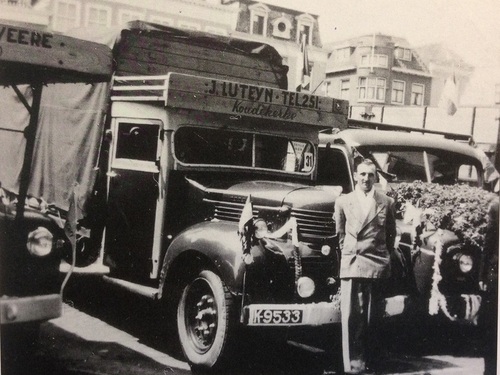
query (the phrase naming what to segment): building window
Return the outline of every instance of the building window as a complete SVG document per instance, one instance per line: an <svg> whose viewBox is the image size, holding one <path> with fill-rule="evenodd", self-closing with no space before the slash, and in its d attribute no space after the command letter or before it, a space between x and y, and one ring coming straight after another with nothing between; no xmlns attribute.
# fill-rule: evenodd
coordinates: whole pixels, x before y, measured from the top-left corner
<svg viewBox="0 0 500 375"><path fill-rule="evenodd" d="M311 41L311 27L308 25L302 24L300 28L300 39L298 40L302 40L302 38L305 38L306 44L310 45L311 44L310 39Z"/></svg>
<svg viewBox="0 0 500 375"><path fill-rule="evenodd" d="M381 102L385 101L386 82L386 78L366 77L359 77L359 81L358 88L359 92L358 96L359 100L381 101Z"/></svg>
<svg viewBox="0 0 500 375"><path fill-rule="evenodd" d="M297 23L297 29L296 42L301 43L303 34L306 39L306 44L312 45L312 38L314 23L315 21L313 17L307 14L303 14L296 17Z"/></svg>
<svg viewBox="0 0 500 375"><path fill-rule="evenodd" d="M262 16L255 13L252 17L252 28L251 33L254 34L260 35L264 35L265 21L265 17Z"/></svg>
<svg viewBox="0 0 500 375"><path fill-rule="evenodd" d="M340 82L340 99L344 99L348 100L349 98L350 80L348 79L342 79Z"/></svg>
<svg viewBox="0 0 500 375"><path fill-rule="evenodd" d="M324 92L324 95L328 97L333 97L332 86L332 82L330 81L325 81L324 84L323 88Z"/></svg>
<svg viewBox="0 0 500 375"><path fill-rule="evenodd" d="M500 105L500 84L496 84L495 87L495 98L494 96L495 103L496 105Z"/></svg>
<svg viewBox="0 0 500 375"><path fill-rule="evenodd" d="M388 57L387 55L379 54L370 55L372 54L365 54L367 55L362 55L360 59L360 66L363 67L378 67L387 68L388 66ZM373 57L373 65L372 62L372 55Z"/></svg>
<svg viewBox="0 0 500 375"><path fill-rule="evenodd" d="M286 39L290 39L291 35L290 34L292 27L291 21L283 15L282 16L276 19L271 22L272 26L273 26L272 35L276 37Z"/></svg>
<svg viewBox="0 0 500 375"><path fill-rule="evenodd" d="M80 25L80 2L68 0L69 1L58 1L55 3L54 18L54 23L53 27L55 31L64 32L72 28L79 27Z"/></svg>
<svg viewBox="0 0 500 375"><path fill-rule="evenodd" d="M261 4L255 4L249 7L250 11L250 33L252 34L266 36L267 34L267 25L269 9L268 7Z"/></svg>
<svg viewBox="0 0 500 375"><path fill-rule="evenodd" d="M345 61L350 59L351 55L351 48L349 47L344 47L346 48L341 48L336 50L335 55L335 60L340 61Z"/></svg>
<svg viewBox="0 0 500 375"><path fill-rule="evenodd" d="M405 81L400 81L394 80L392 84L392 94L391 99L392 103L399 104L404 104Z"/></svg>
<svg viewBox="0 0 500 375"><path fill-rule="evenodd" d="M99 5L89 4L87 7L87 13L86 26L93 27L111 27L111 8Z"/></svg>
<svg viewBox="0 0 500 375"><path fill-rule="evenodd" d="M412 60L412 53L410 49L398 47L395 50L395 54L397 59L405 60L410 61Z"/></svg>
<svg viewBox="0 0 500 375"><path fill-rule="evenodd" d="M120 24L124 24L131 21L140 20L145 20L145 14L141 12L122 9L121 8L118 12L118 21Z"/></svg>
<svg viewBox="0 0 500 375"><path fill-rule="evenodd" d="M424 89L424 85L420 84L413 83L412 85L411 98L411 105L421 106L423 105Z"/></svg>

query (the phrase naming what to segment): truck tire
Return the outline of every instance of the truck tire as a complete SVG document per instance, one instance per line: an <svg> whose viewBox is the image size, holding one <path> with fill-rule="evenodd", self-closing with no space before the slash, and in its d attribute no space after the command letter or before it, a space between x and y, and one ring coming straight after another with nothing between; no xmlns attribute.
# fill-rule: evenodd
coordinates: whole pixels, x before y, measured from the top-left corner
<svg viewBox="0 0 500 375"><path fill-rule="evenodd" d="M232 319L233 311L233 303L231 295L224 283L218 275L209 270L202 270L194 279L190 280L184 288L177 308L177 322L179 338L182 350L187 360L192 367L201 370L215 369L228 359L228 349L232 347L230 343L234 328Z"/></svg>

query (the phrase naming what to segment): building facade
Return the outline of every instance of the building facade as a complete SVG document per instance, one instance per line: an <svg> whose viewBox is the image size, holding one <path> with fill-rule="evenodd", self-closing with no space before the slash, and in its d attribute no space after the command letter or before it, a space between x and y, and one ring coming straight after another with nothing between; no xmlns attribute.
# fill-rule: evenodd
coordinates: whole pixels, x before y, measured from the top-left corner
<svg viewBox="0 0 500 375"><path fill-rule="evenodd" d="M77 28L109 28L121 26L132 20L141 20L179 28L202 31L222 35L226 35L234 28L238 10L237 6L221 4L221 0L143 0L139 2L132 0L39 0L33 5L36 9L45 11L50 14L49 29L55 32L65 33Z"/></svg>
<svg viewBox="0 0 500 375"><path fill-rule="evenodd" d="M365 105L369 108L374 105L381 106L413 106L422 107L430 105L432 77L427 67L405 39L381 34L373 34L354 38L326 46L331 51L326 68L326 76L322 91L325 95L349 100L351 105Z"/></svg>
<svg viewBox="0 0 500 375"><path fill-rule="evenodd" d="M49 24L50 14L47 12L33 7L33 0L0 0L0 23L6 23L11 25L26 26L34 26L39 28L46 29Z"/></svg>
<svg viewBox="0 0 500 375"><path fill-rule="evenodd" d="M284 64L289 66L288 81L290 90L295 90L302 82L302 73L304 56L301 50L301 41L305 39L308 59L309 83L308 87L301 87L302 91L316 92L324 82L327 55L327 51L322 49L317 15L298 10L273 5L272 1L228 0L143 0L139 2L132 0L0 0L0 10L5 7L9 12L3 11L0 16L7 23L22 23L60 33L64 33L87 28L97 29L116 28L133 20L141 20L178 28L201 31L219 35L233 36L244 39L267 43L275 47L283 58ZM38 18L27 16L35 14Z"/></svg>
<svg viewBox="0 0 500 375"><path fill-rule="evenodd" d="M288 81L289 90L296 90L302 81L303 55L301 48L301 40L305 39L310 74L309 79L310 83L305 91L318 93L324 81L327 56L327 51L322 48L318 19L318 15L310 14L304 11L286 8L274 5L272 1L260 1L239 0L230 3L238 3L239 11L236 27L232 35L240 38L268 43L274 47L283 58L283 63L289 66Z"/></svg>

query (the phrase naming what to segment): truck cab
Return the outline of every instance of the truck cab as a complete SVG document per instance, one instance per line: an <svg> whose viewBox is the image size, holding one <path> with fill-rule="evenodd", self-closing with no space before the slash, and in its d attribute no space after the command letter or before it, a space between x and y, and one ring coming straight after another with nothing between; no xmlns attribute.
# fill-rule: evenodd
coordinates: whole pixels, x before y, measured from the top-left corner
<svg viewBox="0 0 500 375"><path fill-rule="evenodd" d="M195 367L214 368L222 365L235 345L236 335L244 328L317 326L338 323L340 318L338 302L338 246L332 214L335 200L342 189L333 186L315 187L319 130L346 125L347 102L274 88L170 72L167 76L116 77L112 85L110 119L101 160L101 190L92 194L96 200L94 216L107 218L88 227L92 236L79 238L88 248L93 244L101 262L109 268L108 281L162 301L165 308L175 310L181 346L188 362Z"/></svg>

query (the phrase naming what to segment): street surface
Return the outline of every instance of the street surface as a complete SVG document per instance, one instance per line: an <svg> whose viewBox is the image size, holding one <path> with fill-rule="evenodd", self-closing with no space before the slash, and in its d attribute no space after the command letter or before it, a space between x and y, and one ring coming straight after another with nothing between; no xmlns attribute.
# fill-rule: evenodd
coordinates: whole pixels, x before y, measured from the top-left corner
<svg viewBox="0 0 500 375"><path fill-rule="evenodd" d="M130 375L171 374L178 375L191 374L190 368L183 359L175 337L160 333L170 331L160 329L161 313L151 301L96 281L90 284L77 282L71 286L66 294L63 317L42 324L39 350L29 358L20 358L16 365L4 366L2 374L7 375L35 374L44 375L85 374L104 375L125 374ZM405 333L405 325L396 324L387 328L381 346L387 348L384 374L453 375L480 375L483 371L483 360L477 353L477 337L469 329L421 327ZM339 331L321 329L308 334L302 333L289 334L286 344L282 345L268 338L242 349L244 355L228 369L227 374L260 375L321 375L325 369L335 370L335 364L339 365L341 356L339 347L332 348L331 342L338 342Z"/></svg>

